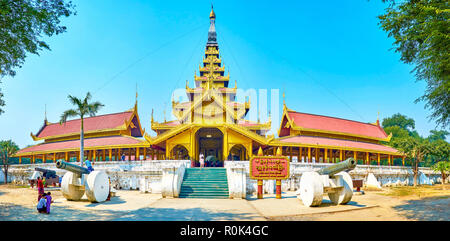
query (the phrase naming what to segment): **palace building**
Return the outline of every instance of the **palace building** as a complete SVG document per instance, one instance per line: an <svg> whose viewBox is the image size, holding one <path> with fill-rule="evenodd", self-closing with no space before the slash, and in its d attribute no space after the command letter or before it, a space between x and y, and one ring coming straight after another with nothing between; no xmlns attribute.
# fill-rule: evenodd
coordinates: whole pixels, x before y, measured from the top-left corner
<svg viewBox="0 0 450 241"><path fill-rule="evenodd" d="M225 67L221 60L215 25L216 15L211 9L210 18L210 26L202 64L199 68L199 75L195 74L193 88L186 83L187 102L172 101L172 111L177 120L155 122L152 111L151 129L156 132L156 136L151 136L142 129L137 110L137 101L133 108L124 112L84 118L85 140L85 155L89 160L100 161L122 160L187 159L197 161L201 152L205 157L213 156L222 163L226 160L247 160L261 148L265 155L273 155L278 148L293 161L332 163L352 157L364 164L379 163L383 159L392 165L394 158L403 158L403 154L387 145L391 137L385 133L378 120L374 123L366 123L338 118L298 112L290 109L283 102L283 112L277 138L273 135L266 135L271 127L271 118L265 123L244 120L251 107L250 99L241 103L236 101L237 83L233 87L229 86L230 76L225 74ZM54 161L58 159L71 160L78 160L80 145L80 122L78 118L64 124L44 122L42 127L32 138L36 141L42 140L42 143L20 150L16 155L21 161L24 157L34 163L37 159Z"/></svg>

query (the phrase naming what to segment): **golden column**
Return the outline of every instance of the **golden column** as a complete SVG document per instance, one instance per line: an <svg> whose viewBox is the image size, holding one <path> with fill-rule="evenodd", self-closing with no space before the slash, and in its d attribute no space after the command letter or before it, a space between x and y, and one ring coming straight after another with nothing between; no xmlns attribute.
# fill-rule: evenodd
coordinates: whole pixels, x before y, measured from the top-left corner
<svg viewBox="0 0 450 241"><path fill-rule="evenodd" d="M319 163L319 154L318 156L319 152L319 149L317 148L315 148L315 162L318 163Z"/></svg>
<svg viewBox="0 0 450 241"><path fill-rule="evenodd" d="M308 147L308 162L312 162L311 157L311 149L312 148Z"/></svg>
<svg viewBox="0 0 450 241"><path fill-rule="evenodd" d="M298 156L298 162L301 162L302 160L302 147L299 147Z"/></svg>

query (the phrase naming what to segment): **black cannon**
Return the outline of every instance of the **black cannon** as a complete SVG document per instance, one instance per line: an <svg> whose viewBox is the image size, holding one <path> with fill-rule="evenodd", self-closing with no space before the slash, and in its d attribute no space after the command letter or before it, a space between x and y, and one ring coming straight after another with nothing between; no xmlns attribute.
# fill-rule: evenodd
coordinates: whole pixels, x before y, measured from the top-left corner
<svg viewBox="0 0 450 241"><path fill-rule="evenodd" d="M40 168L36 167L35 170L36 172L40 172L41 173L40 176L44 181L45 179L44 186L44 187L48 187L50 185L56 186L60 186L59 176L57 174L56 176L56 171L43 168ZM32 188L35 186L33 185L37 185L37 179L30 179L29 182Z"/></svg>

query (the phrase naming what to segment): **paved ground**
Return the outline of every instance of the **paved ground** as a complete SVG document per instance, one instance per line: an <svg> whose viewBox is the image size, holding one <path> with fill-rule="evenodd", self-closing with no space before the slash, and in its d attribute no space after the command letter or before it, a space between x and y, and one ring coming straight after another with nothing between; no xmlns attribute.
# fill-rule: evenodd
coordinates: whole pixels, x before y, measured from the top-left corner
<svg viewBox="0 0 450 241"><path fill-rule="evenodd" d="M169 221L173 220L182 221L187 220L198 221L223 220L357 220L449 220L450 214L450 196L416 199L403 199L382 195L378 192L366 192L366 195L355 195L349 204L336 206L331 204L325 195L324 202L320 207L311 208L303 206L301 202L296 196L294 192L283 193L283 200L275 199L275 195L265 195L263 200L258 199L254 196L249 196L247 200L219 199L163 199L160 194L142 194L137 191L118 191L117 196L113 197L111 201L102 203L91 203L86 200L77 202L68 201L63 198L59 190L51 190L54 201L51 215L38 214L35 208L37 201L37 190L29 188L14 188L10 186L0 185L0 220L165 220Z"/></svg>

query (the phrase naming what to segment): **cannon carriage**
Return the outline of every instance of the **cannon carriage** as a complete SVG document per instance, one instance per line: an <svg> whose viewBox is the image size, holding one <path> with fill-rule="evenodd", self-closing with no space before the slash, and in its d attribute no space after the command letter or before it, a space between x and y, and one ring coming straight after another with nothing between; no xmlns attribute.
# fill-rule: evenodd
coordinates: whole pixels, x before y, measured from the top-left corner
<svg viewBox="0 0 450 241"><path fill-rule="evenodd" d="M56 167L58 168L67 170L61 181L61 191L63 195L67 200L71 200L75 201L80 200L85 193L89 201L94 202L102 202L106 200L108 196L110 191L109 182L109 177L105 172L101 171L93 171L91 172L86 168L60 160L56 161Z"/></svg>
<svg viewBox="0 0 450 241"><path fill-rule="evenodd" d="M332 203L337 204L347 204L351 199L353 195L353 185L351 176L346 171L354 169L357 163L355 159L350 158L342 162L323 168L316 172L312 171L303 173L300 182L300 198L305 206L311 207L312 206L319 206L322 202L323 194L327 193Z"/></svg>

